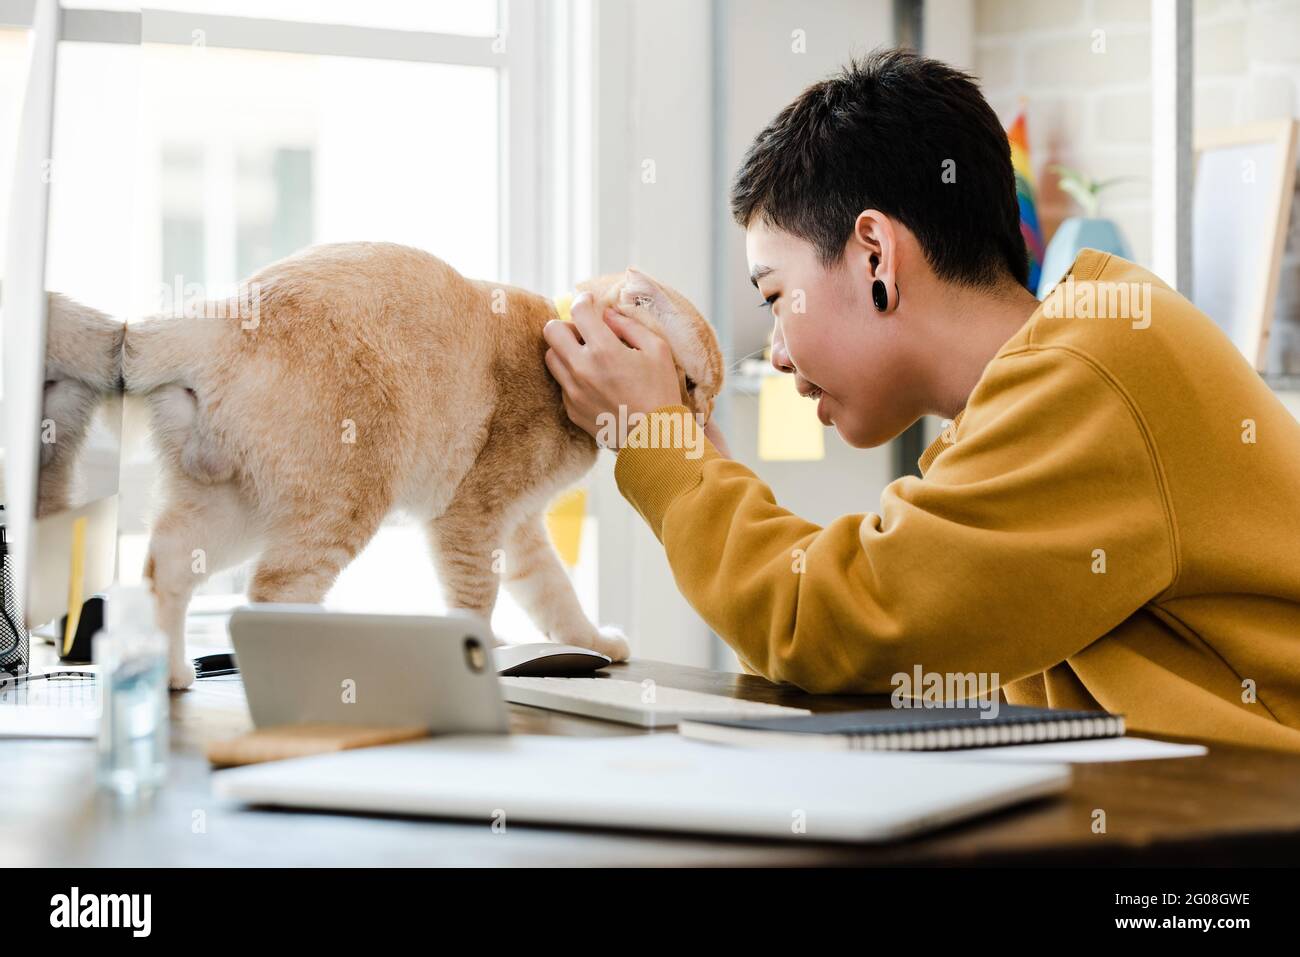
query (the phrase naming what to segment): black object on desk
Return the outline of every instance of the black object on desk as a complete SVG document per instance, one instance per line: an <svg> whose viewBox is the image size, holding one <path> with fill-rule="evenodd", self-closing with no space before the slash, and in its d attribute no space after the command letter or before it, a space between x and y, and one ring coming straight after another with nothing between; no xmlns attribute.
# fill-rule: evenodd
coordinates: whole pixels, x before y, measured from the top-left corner
<svg viewBox="0 0 1300 957"><path fill-rule="evenodd" d="M62 616L59 621L58 636L55 640L61 662L77 664L88 664L92 662L92 638L104 628L105 614L105 595L95 595L83 602L75 633L70 644L65 641L68 615Z"/></svg>
<svg viewBox="0 0 1300 957"><path fill-rule="evenodd" d="M195 676L199 679L224 675L238 674L239 671L234 653L216 653L199 657L194 659Z"/></svg>

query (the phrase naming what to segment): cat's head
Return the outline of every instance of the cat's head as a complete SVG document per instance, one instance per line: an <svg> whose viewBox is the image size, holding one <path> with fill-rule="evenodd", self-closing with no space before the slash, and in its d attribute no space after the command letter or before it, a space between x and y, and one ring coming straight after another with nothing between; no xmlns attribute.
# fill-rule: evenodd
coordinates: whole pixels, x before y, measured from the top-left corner
<svg viewBox="0 0 1300 957"><path fill-rule="evenodd" d="M608 305L617 304L621 311L637 320L666 340L670 345L678 372L683 404L706 419L711 416L716 398L723 385L724 364L715 331L689 300L673 289L631 267L625 273L603 276L578 284L578 291L592 293L600 313Z"/></svg>

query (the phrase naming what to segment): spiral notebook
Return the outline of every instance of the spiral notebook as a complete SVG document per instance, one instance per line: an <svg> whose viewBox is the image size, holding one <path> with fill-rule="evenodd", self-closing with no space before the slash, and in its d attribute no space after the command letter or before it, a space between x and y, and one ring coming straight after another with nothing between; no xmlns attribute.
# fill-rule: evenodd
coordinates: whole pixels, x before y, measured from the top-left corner
<svg viewBox="0 0 1300 957"><path fill-rule="evenodd" d="M898 751L933 751L1118 737L1125 733L1124 716L1098 712L1001 705L994 714L990 709L978 707L952 707L874 710L817 714L798 717L682 721L678 727L679 735L696 740L738 746L833 750Z"/></svg>

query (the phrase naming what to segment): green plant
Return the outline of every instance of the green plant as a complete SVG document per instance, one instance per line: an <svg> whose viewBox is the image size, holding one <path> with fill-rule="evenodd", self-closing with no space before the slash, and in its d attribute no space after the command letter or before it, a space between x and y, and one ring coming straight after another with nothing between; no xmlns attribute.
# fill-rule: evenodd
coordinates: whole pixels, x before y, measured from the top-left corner
<svg viewBox="0 0 1300 957"><path fill-rule="evenodd" d="M1080 171L1059 164L1055 164L1048 167L1057 174L1060 188L1074 199L1082 208L1086 216L1093 217L1097 216L1102 191L1119 183L1137 180L1139 177L1125 176L1115 177L1104 180L1098 180Z"/></svg>

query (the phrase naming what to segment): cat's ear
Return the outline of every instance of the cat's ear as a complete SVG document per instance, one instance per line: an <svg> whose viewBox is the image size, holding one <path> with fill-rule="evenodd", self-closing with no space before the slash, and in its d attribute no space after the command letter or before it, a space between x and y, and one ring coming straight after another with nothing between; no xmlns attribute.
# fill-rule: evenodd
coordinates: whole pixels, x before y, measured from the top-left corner
<svg viewBox="0 0 1300 957"><path fill-rule="evenodd" d="M626 271L620 293L620 305L629 306L649 306L656 314L663 315L672 311L672 304L665 289L648 276L630 266Z"/></svg>

